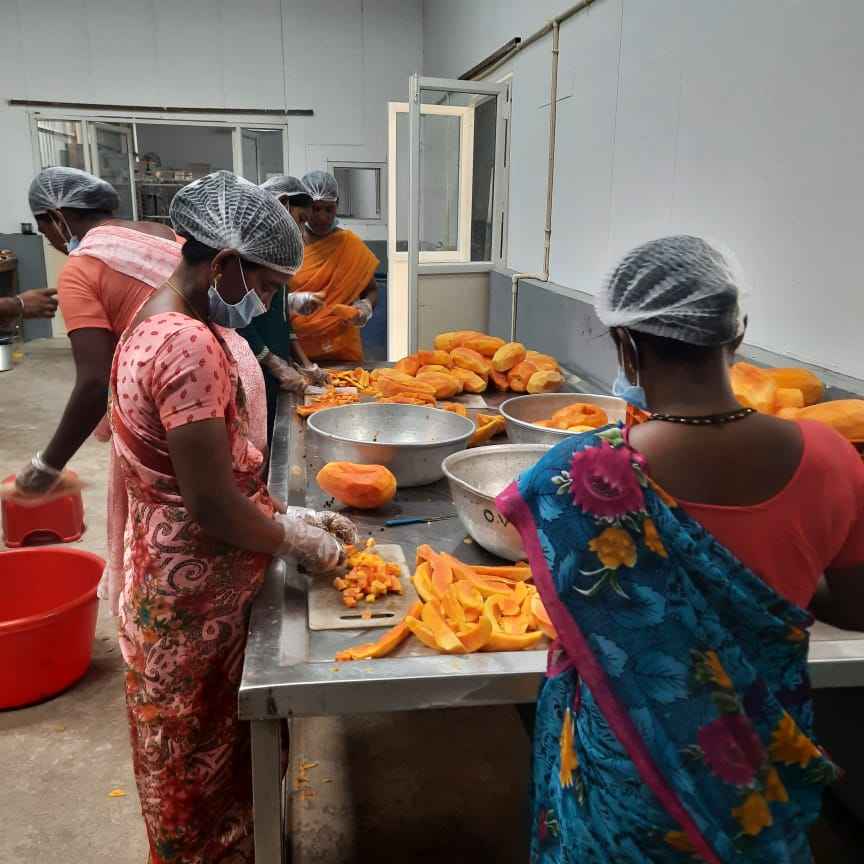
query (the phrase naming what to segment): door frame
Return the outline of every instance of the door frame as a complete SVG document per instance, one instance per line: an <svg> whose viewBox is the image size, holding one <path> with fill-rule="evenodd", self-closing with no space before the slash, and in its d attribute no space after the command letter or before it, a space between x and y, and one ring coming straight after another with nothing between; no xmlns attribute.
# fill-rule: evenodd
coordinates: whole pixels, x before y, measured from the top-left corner
<svg viewBox="0 0 864 864"><path fill-rule="evenodd" d="M458 213L459 223L457 249L452 251L419 251L420 260L425 263L463 262L470 261L471 184L473 180L473 112L470 106L453 106L423 105L421 113L426 115L449 116L459 117L460 123L460 136L458 182ZM388 162L388 257L395 261L407 261L408 251L397 251L397 166L395 157L397 152L397 118L399 114L410 115L410 107L408 102L389 102L388 107L388 150L393 156Z"/></svg>
<svg viewBox="0 0 864 864"><path fill-rule="evenodd" d="M468 94L474 96L493 96L497 98L495 166L493 189L493 258L497 249L501 249L500 234L502 221L498 216L498 209L503 206L505 134L505 120L509 87L507 83L469 81L422 76L416 73L409 79L409 218L407 316L408 344L409 354L418 350L419 328L418 324L419 302L418 278L421 265L419 244L420 238L420 114L430 106L422 106L422 91ZM471 194L468 186L468 257L470 261L470 210ZM470 163L473 173L473 107L472 116L472 147ZM492 269L495 261L489 261L487 269Z"/></svg>

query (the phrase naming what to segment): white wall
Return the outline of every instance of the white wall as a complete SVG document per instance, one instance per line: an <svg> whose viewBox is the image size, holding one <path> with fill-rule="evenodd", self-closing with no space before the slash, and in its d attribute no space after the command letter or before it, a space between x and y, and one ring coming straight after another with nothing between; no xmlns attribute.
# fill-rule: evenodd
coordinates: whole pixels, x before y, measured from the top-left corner
<svg viewBox="0 0 864 864"><path fill-rule="evenodd" d="M4 0L0 44L0 231L17 229L17 224L30 218L25 196L34 167L27 112L4 104L10 98L132 105L234 108L312 108L314 117L289 119L289 172L298 174L326 166L327 159L386 162L387 101L406 98L408 76L422 66L420 0L255 0L185 0L181 4L172 0L28 0Z"/></svg>
<svg viewBox="0 0 864 864"><path fill-rule="evenodd" d="M602 0L561 27L557 163L552 245L551 279L565 286L593 292L612 263L632 245L664 234L686 232L702 235L735 250L751 286L749 342L857 377L864 377L864 356L859 347L864 298L859 261L861 203L864 199L864 118L858 93L864 62L859 36L864 26L864 4L857 0L814 5L804 0L725 0L720 4L683 0ZM550 37L523 51L509 66L514 73L509 262L516 270L537 270L542 264L542 219L544 209ZM432 0L424 3L424 74L456 77L515 35L526 36L570 4L565 0L523 3L518 0Z"/></svg>

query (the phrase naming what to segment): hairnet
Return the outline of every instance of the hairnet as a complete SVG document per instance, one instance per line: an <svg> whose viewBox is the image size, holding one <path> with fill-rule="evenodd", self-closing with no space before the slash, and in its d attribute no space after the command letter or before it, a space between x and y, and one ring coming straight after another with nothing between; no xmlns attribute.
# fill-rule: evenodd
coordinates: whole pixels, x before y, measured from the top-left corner
<svg viewBox="0 0 864 864"><path fill-rule="evenodd" d="M307 173L303 178L302 183L307 189L314 201L337 201L339 196L337 180L332 174L318 170Z"/></svg>
<svg viewBox="0 0 864 864"><path fill-rule="evenodd" d="M29 205L34 217L50 211L65 208L114 212L119 205L118 195L113 186L105 181L79 169L64 167L48 167L39 172L31 183L29 190Z"/></svg>
<svg viewBox="0 0 864 864"><path fill-rule="evenodd" d="M297 196L309 196L310 192L299 178L288 175L276 175L268 179L260 185L260 188L274 195L281 200L286 197L290 199Z"/></svg>
<svg viewBox="0 0 864 864"><path fill-rule="evenodd" d="M719 346L732 341L743 333L743 322L739 302L741 283L727 257L700 238L689 236L672 236L647 243L629 252L608 277L595 301L595 308L602 323L609 327L622 327L699 346Z"/></svg>
<svg viewBox="0 0 864 864"><path fill-rule="evenodd" d="M243 258L289 275L294 273L301 267L303 256L302 236L294 221L277 199L250 182L227 171L216 171L178 190L171 203L169 214L175 229L214 249L235 251Z"/></svg>

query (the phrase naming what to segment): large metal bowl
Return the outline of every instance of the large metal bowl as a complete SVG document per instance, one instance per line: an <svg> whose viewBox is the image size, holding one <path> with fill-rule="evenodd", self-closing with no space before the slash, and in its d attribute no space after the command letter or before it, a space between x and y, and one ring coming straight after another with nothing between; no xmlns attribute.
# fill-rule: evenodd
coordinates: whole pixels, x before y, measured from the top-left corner
<svg viewBox="0 0 864 864"><path fill-rule="evenodd" d="M572 393L551 393L519 396L506 400L500 407L500 413L505 418L509 440L514 443L525 443L555 445L575 433L538 426L537 421L549 419L557 410L574 403L587 403L596 405L604 410L612 423L626 420L626 402L619 398L592 394Z"/></svg>
<svg viewBox="0 0 864 864"><path fill-rule="evenodd" d="M524 560L525 554L519 535L514 526L496 509L495 499L521 472L532 466L551 448L547 445L525 444L504 444L482 447L453 454L444 460L443 469L448 481L452 498L458 515L469 535L486 550L502 558L513 561Z"/></svg>
<svg viewBox="0 0 864 864"><path fill-rule="evenodd" d="M408 487L433 483L443 478L442 461L451 454L465 449L475 429L474 421L453 413L423 406L388 403L360 403L321 410L308 418L308 429L318 456L325 462L336 461L384 465L395 475L399 486Z"/></svg>

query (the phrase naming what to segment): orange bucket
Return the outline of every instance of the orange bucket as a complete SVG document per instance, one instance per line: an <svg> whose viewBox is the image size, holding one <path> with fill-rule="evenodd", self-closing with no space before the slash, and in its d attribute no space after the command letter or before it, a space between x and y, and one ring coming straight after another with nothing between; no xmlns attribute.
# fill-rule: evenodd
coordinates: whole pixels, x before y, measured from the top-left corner
<svg viewBox="0 0 864 864"><path fill-rule="evenodd" d="M47 699L68 688L84 675L90 665L98 608L97 589L105 564L103 559L91 553L66 547L41 547L0 552L0 709L19 707Z"/></svg>

